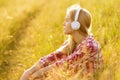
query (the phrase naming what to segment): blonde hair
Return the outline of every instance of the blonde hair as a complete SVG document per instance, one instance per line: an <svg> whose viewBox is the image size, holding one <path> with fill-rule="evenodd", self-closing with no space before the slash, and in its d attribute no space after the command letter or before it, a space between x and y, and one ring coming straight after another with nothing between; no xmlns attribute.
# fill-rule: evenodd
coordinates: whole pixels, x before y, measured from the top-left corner
<svg viewBox="0 0 120 80"><path fill-rule="evenodd" d="M81 25L79 30L77 31L81 33L79 34L86 35L90 34L91 30L91 15L89 11L83 8L82 8L79 14L78 21L80 22L80 26ZM70 54L74 51L75 47L76 44L71 35L68 35L68 39L63 43L63 47L64 46L66 47L61 48L61 49L65 54L65 52L69 54ZM72 21L74 21L75 14L78 7L81 7L77 4L70 6L67 10L66 15L69 16ZM65 45L65 43L67 43L66 46Z"/></svg>

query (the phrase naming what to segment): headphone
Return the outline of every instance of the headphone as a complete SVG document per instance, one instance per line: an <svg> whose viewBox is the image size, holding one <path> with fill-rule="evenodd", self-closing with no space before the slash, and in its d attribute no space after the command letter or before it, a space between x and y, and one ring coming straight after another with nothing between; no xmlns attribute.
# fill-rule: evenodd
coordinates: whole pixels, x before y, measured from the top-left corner
<svg viewBox="0 0 120 80"><path fill-rule="evenodd" d="M78 19L81 8L79 7L76 12L74 21L71 23L71 26L73 30L78 30L80 27L80 23L77 21Z"/></svg>

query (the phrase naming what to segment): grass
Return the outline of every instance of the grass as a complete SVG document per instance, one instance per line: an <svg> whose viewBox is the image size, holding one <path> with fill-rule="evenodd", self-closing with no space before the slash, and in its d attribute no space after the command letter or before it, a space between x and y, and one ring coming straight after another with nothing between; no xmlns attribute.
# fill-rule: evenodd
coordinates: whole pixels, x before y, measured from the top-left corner
<svg viewBox="0 0 120 80"><path fill-rule="evenodd" d="M63 0L59 1L51 0L50 1L46 0L15 0L17 1L12 0L6 1L8 0L0 0L0 53L0 80L19 80L19 79L24 71L38 61L39 58L52 52L61 46L61 45L67 37L63 32L63 25L62 25L65 18L66 8L75 3L79 3L82 7L84 7L90 11L92 15L92 31L96 39L100 42L102 49L105 65L105 70L95 79L98 80L119 80L120 78L120 68L119 70L120 64L120 49L120 33L119 35L120 27L120 9L119 4L120 6L120 1L118 0L109 0L105 2L104 0L95 1L93 0L76 0L78 1L73 0L69 1L70 0Z"/></svg>

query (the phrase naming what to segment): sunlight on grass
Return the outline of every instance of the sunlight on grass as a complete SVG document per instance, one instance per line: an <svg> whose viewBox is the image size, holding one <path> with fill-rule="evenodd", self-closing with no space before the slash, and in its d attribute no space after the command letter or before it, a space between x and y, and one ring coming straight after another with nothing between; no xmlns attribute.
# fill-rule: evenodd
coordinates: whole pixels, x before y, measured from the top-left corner
<svg viewBox="0 0 120 80"><path fill-rule="evenodd" d="M99 80L119 80L120 78L120 68L119 70L120 64L120 49L120 33L119 35L120 27L120 9L119 4L120 6L120 1L118 0L115 1L113 0L106 1L102 0L98 1L90 0L84 1L86 0L76 0L78 1L73 0L69 1L70 0L60 0L58 1L52 0L2 0L0 2L0 55L0 80L19 80L19 79L24 71L38 61L39 58L48 54L52 52L61 46L61 45L67 38L67 37L63 32L63 24L65 17L67 7L75 3L79 3L82 7L84 7L90 11L92 15L92 31L96 39L100 42L102 49L104 59L105 67L104 71L102 73L98 73L97 77L94 79ZM58 76L54 77L54 80L81 80L79 75L76 75L70 78L63 72L62 71L58 71ZM49 77L45 80L53 80L52 76L54 76L54 74L50 73L51 77Z"/></svg>

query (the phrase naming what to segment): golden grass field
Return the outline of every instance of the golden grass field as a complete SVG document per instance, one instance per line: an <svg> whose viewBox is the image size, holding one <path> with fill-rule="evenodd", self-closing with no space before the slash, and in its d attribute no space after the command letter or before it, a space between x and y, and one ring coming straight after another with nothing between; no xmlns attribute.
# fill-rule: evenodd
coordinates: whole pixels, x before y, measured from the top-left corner
<svg viewBox="0 0 120 80"><path fill-rule="evenodd" d="M95 80L120 80L120 0L67 0L0 0L0 80L19 80L23 72L30 67L35 63L37 62L39 58L52 52L61 46L61 45L67 38L67 34L66 36L63 32L63 23L65 18L66 12L67 7L75 3L78 3L83 7L87 9L91 12L92 16L92 34L93 32L95 38L100 42L102 49L104 60L104 64L105 68L103 72L97 77L96 76ZM80 78L72 79L65 78L65 80L81 80ZM52 78L49 80L53 80Z"/></svg>

